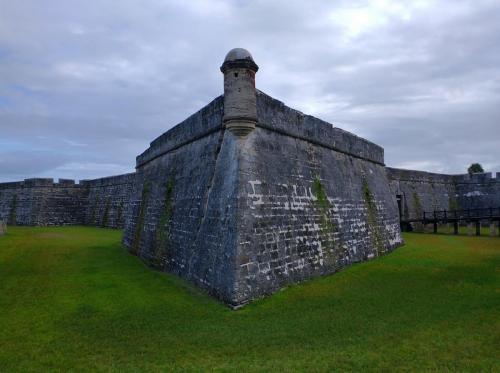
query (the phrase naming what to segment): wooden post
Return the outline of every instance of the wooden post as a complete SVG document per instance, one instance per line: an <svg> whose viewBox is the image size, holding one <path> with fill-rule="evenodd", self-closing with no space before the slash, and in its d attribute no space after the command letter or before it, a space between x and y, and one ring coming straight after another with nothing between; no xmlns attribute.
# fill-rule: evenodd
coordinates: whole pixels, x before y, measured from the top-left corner
<svg viewBox="0 0 500 373"><path fill-rule="evenodd" d="M455 220L454 223L454 234L457 235L458 235L458 225L459 227L458 222L458 220Z"/></svg>
<svg viewBox="0 0 500 373"><path fill-rule="evenodd" d="M476 236L480 236L480 232L481 224L480 220L477 220L475 224L476 226Z"/></svg>

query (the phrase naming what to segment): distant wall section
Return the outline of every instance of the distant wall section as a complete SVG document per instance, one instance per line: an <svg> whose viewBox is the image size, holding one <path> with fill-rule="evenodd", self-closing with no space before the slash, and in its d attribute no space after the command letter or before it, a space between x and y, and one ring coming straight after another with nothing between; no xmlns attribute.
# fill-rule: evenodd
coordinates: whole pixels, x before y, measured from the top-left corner
<svg viewBox="0 0 500 373"><path fill-rule="evenodd" d="M481 208L500 207L500 172L497 172L494 178L492 173L478 173L471 175L459 175L454 177L455 183L457 187L456 192L459 207L463 209L474 208Z"/></svg>
<svg viewBox="0 0 500 373"><path fill-rule="evenodd" d="M127 174L91 180L85 180L81 181L82 186L86 191L86 207L84 213L84 224L89 225L116 228L122 228L124 225L125 212L128 207L135 176L135 172Z"/></svg>
<svg viewBox="0 0 500 373"><path fill-rule="evenodd" d="M127 174L99 179L82 181L78 184L73 180L61 179L57 182L50 178L33 178L18 182L0 183L0 219L12 225L47 226L70 225L94 225L106 227L119 228L123 227L123 212L127 207L133 182L134 174Z"/></svg>
<svg viewBox="0 0 500 373"><path fill-rule="evenodd" d="M391 168L387 167L386 172L392 192L400 202L399 210L403 219L412 219L422 217L423 211L500 207L500 172L495 177L490 173L455 175L449 175L410 170Z"/></svg>
<svg viewBox="0 0 500 373"><path fill-rule="evenodd" d="M38 226L83 224L84 209L86 202L86 192L84 188L73 180L60 179L58 183L49 178L36 178L24 180L20 182L0 183L0 219L12 225L31 225Z"/></svg>

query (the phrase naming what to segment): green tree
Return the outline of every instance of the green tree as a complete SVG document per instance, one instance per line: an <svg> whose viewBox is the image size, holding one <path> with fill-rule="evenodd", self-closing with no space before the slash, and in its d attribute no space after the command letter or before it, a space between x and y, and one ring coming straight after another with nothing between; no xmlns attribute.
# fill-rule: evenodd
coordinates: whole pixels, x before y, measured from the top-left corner
<svg viewBox="0 0 500 373"><path fill-rule="evenodd" d="M470 174L477 173L483 173L484 171L482 167L479 163L472 163L468 169L468 173Z"/></svg>

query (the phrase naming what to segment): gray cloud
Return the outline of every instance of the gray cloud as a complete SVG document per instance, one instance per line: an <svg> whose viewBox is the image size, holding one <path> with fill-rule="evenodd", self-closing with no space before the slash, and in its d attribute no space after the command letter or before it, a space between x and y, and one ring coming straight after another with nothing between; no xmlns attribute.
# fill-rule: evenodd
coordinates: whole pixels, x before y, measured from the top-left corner
<svg viewBox="0 0 500 373"><path fill-rule="evenodd" d="M0 0L0 181L39 176L83 179L133 171L136 155L143 151L153 139L222 93L222 77L218 69L226 52L234 46L249 48L261 68L257 76L258 88L300 110L324 119L384 146L387 165L454 173L462 173L471 162L479 162L492 171L500 171L500 45L500 4L496 1L309 1L168 1L108 1L94 2L49 0L16 2Z"/></svg>

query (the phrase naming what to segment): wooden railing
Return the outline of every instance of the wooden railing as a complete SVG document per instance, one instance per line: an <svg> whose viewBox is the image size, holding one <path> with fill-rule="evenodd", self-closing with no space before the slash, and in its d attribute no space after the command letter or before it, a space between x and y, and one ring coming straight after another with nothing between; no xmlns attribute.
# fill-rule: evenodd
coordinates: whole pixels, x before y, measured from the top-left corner
<svg viewBox="0 0 500 373"><path fill-rule="evenodd" d="M480 235L481 223L483 221L488 221L492 227L496 229L495 222L500 222L500 207L493 208L468 209L454 210L435 210L430 212L428 211L423 212L421 217L400 220L402 230L403 228L411 226L411 223L422 223L424 226L428 224L433 224L434 233L437 233L438 224L444 224L453 223L454 227L454 234L458 234L458 228L460 221L469 224L475 223L476 229L476 235ZM500 234L500 229L498 229L498 233Z"/></svg>

